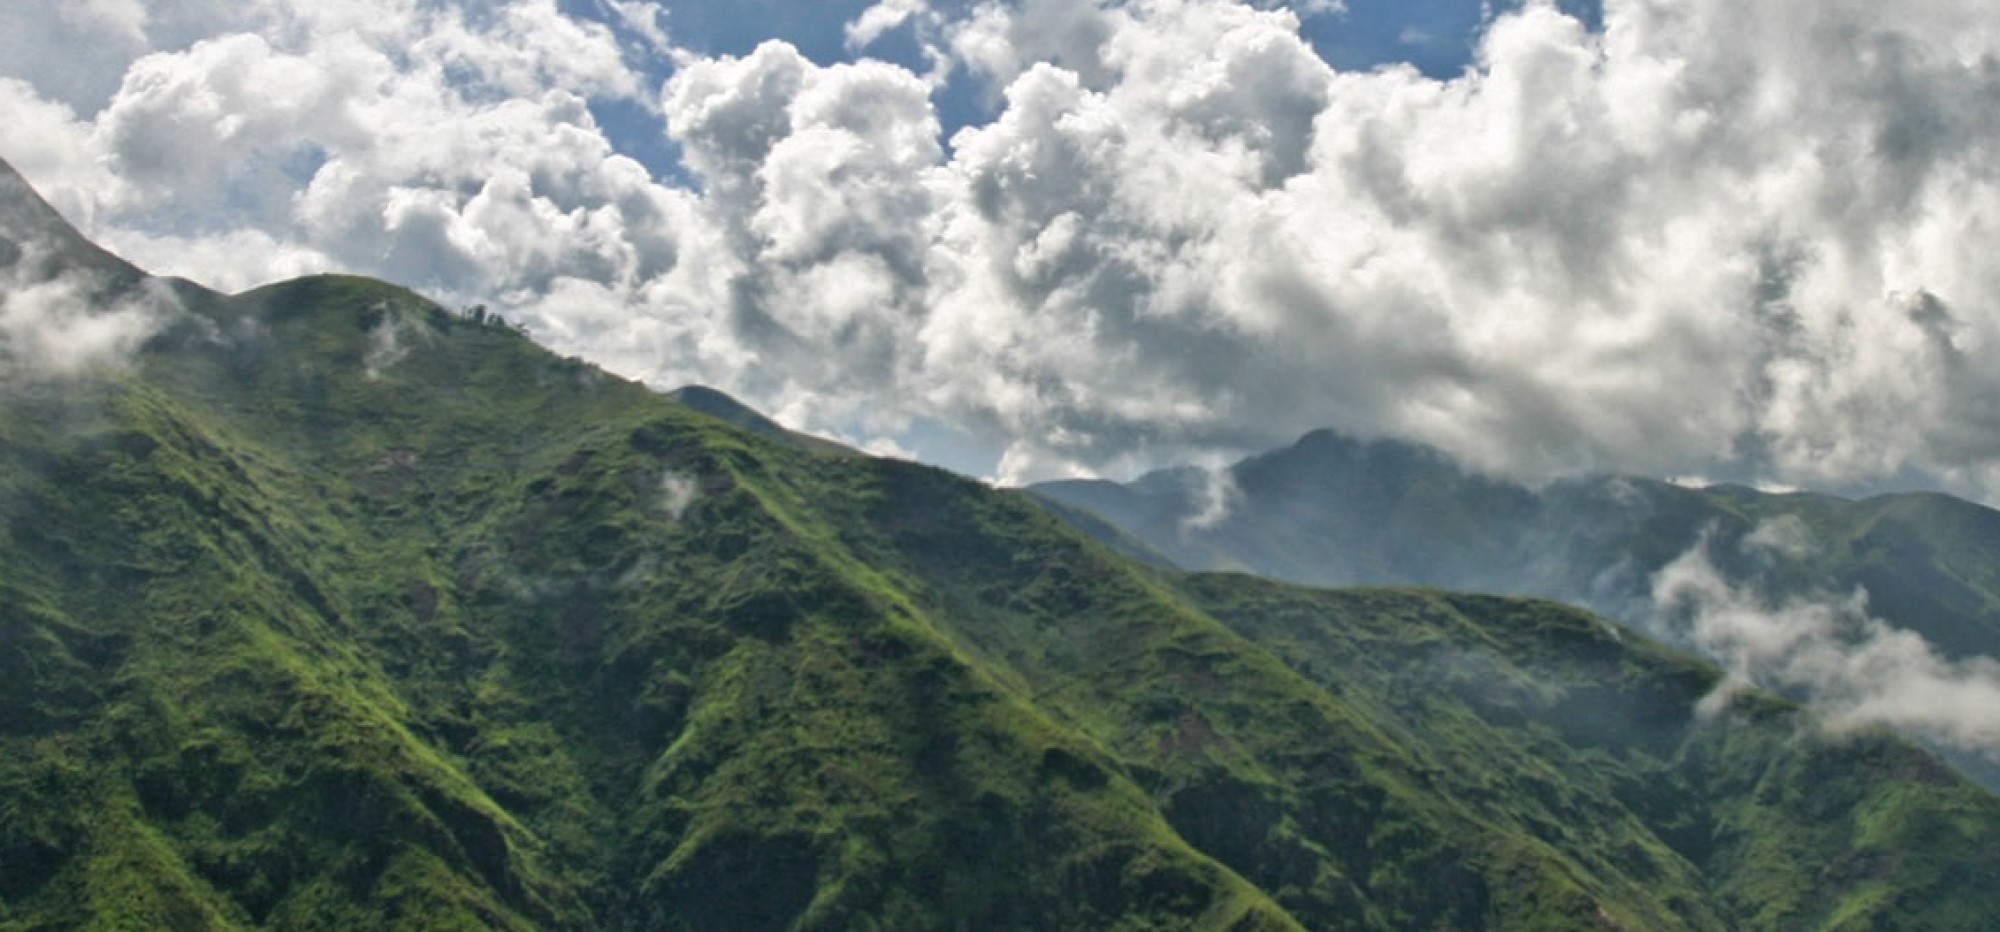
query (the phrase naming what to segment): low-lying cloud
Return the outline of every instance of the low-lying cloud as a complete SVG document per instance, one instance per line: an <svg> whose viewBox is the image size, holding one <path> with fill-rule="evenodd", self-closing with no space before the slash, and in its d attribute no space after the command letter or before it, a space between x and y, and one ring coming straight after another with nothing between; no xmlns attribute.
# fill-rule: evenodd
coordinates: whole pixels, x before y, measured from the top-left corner
<svg viewBox="0 0 2000 932"><path fill-rule="evenodd" d="M1183 534L1212 530L1224 524L1241 504L1244 495L1232 469L1224 465L1202 469L1202 477L1197 502L1200 508L1181 520L1180 527Z"/></svg>
<svg viewBox="0 0 2000 932"><path fill-rule="evenodd" d="M1882 725L1954 750L1975 753L2000 764L2000 663L1984 657L1961 660L1947 659L1920 635L1895 627L1869 614L1865 590L1839 595L1773 597L1748 584L1728 579L1711 558L1712 541L1707 539L1662 569L1653 579L1654 623L1722 664L1730 676L1714 698L1720 701L1734 690L1752 686L1806 696L1834 729ZM1791 537L1789 529L1770 536Z"/></svg>
<svg viewBox="0 0 2000 932"><path fill-rule="evenodd" d="M1467 73L1441 82L1406 67L1343 73L1314 54L1292 13L1234 0L878 4L848 31L857 49L893 29L917 29L936 60L925 75L880 62L817 64L781 42L732 59L674 48L670 21L622 1L601 24L567 15L551 0L475 5L196 1L131 15L65 18L39 4L0 13L22 35L89 34L88 81L46 56L18 56L0 87L7 155L86 228L147 266L231 287L315 267L375 273L523 319L543 342L662 386L710 382L801 427L922 447L925 424L994 445L1003 480L1132 469L1275 445L1317 426L1424 441L1486 469L1530 477L1592 469L1715 475L1821 487L1918 477L1991 500L2000 497L2000 370L1978 362L2000 339L2000 264L2000 24L1974 0L1887 5L1825 0L1607 0L1598 31L1540 1L1494 18ZM616 150L591 108L607 100L658 114L688 177L659 179ZM985 84L993 115L944 139L932 98L942 69Z"/></svg>
<svg viewBox="0 0 2000 932"><path fill-rule="evenodd" d="M180 307L177 298L162 283L147 280L127 288L116 288L87 270L72 270L49 277L34 271L42 266L44 245L34 241L21 243L5 240L17 254L15 263L0 265L0 383L71 379L124 368L145 342L169 324Z"/></svg>

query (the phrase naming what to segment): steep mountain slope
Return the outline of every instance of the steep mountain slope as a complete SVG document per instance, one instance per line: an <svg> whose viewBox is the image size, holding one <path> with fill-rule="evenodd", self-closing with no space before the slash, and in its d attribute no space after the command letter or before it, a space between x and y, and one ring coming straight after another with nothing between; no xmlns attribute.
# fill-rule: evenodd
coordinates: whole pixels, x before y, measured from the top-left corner
<svg viewBox="0 0 2000 932"><path fill-rule="evenodd" d="M1034 494L1067 507L1086 509L1189 569L1237 569L1310 585L1422 585L1562 599L1636 622L1649 611L1652 574L1705 540L1725 569L1774 596L1867 589L1872 611L1896 625L1921 634L1950 656L2000 656L2000 512L1940 494L1885 495L1860 501L1807 493L1769 494L1735 485L1696 489L1636 477L1591 477L1561 481L1538 490L1465 472L1435 451L1392 441L1363 442L1319 430L1288 448L1242 461L1224 472L1229 507L1219 520L1196 522L1211 506L1216 478L1200 469L1166 469L1128 484L1090 481L1037 484ZM1748 555L1745 541L1762 528L1774 544Z"/></svg>
<svg viewBox="0 0 2000 932"><path fill-rule="evenodd" d="M1253 888L1179 841L1129 783L1071 786L1042 773L1041 758L1098 767L1099 754L957 660L890 587L831 544L792 486L828 469L578 365L545 356L512 332L448 318L404 292L371 283L320 278L217 303L207 326L170 332L131 376L11 403L4 432L12 489L6 567L11 710L23 709L4 767L7 899L33 923L115 919L138 925L642 927L847 927L870 915L892 927L968 924L1082 928L1156 920L1219 928L1284 922ZM384 327L399 327L411 355L370 380L366 357ZM931 888L952 891L941 904L912 899Z"/></svg>
<svg viewBox="0 0 2000 932"><path fill-rule="evenodd" d="M2000 894L1973 879L2000 875L2000 802L1912 747L1880 734L1827 735L1792 705L1751 693L1698 715L1718 672L1583 613L1549 603L1402 591L1314 592L1232 575L1189 576L1129 560L1056 521L1031 500L921 466L824 451L745 431L379 282L321 276L229 298L190 291L136 357L58 376L10 366L0 386L0 928L1224 929L1985 928L2000 920Z"/></svg>

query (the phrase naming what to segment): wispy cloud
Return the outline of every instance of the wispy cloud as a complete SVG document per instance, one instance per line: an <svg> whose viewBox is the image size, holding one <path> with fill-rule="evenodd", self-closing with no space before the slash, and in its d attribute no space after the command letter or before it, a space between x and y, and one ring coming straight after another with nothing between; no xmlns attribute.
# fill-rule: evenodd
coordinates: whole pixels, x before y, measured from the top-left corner
<svg viewBox="0 0 2000 932"><path fill-rule="evenodd" d="M1232 470L1224 465L1202 469L1203 479L1198 500L1199 509L1181 521L1182 533L1211 530L1226 522L1242 500L1243 494Z"/></svg>
<svg viewBox="0 0 2000 932"><path fill-rule="evenodd" d="M363 358L366 378L371 381L379 380L388 371L404 360L412 350L411 342L427 340L427 332L409 322L405 309L386 301L377 304L371 311L379 317L366 335L367 343Z"/></svg>

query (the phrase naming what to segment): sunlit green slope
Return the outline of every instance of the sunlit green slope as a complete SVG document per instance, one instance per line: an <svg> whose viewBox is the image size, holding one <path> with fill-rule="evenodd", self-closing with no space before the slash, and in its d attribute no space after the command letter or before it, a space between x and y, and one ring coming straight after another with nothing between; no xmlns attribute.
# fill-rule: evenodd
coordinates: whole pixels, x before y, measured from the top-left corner
<svg viewBox="0 0 2000 932"><path fill-rule="evenodd" d="M1238 576L1177 574L1128 559L1072 530L1029 500L932 469L752 434L385 284L317 277L226 299L185 288L186 310L125 367L60 378L11 374L0 394L0 928L1209 929L1991 928L1999 919L2000 801L1891 737L1826 735L1788 704L1752 694L1714 715L1695 714L1717 673L1588 615L1549 603L1390 590L1315 592Z"/></svg>

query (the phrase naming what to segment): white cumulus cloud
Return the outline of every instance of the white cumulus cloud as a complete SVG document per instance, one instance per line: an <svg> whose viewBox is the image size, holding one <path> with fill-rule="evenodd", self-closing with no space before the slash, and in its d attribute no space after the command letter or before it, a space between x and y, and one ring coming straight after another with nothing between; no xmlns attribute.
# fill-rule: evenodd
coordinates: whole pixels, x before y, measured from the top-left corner
<svg viewBox="0 0 2000 932"><path fill-rule="evenodd" d="M909 445L924 422L996 445L1003 480L1124 471L1278 444L1316 426L1426 441L1484 468L1531 477L1590 469L1712 475L1794 485L1857 485L1916 476L1991 500L2000 496L2000 370L1978 364L2000 336L2000 266L1989 259L2000 205L2000 22L1972 0L1922 0L1892 7L1849 0L1607 0L1598 31L1539 1L1492 19L1469 71L1445 81L1396 66L1362 73L1334 70L1300 36L1299 12L1235 0L930 3L883 0L850 25L856 49L908 26L935 58L924 76L881 62L819 64L777 41L735 58L679 50L654 8L608 2L608 26L567 15L553 2L99 3L0 12L0 117L16 128L0 150L94 236L159 270L233 287L302 269L358 270L501 310L554 346L662 385L709 381L804 428ZM620 152L592 109L609 100L662 115L686 176L659 179ZM951 70L988 88L994 115L945 139L932 97ZM71 61L33 52L17 37L96 37Z"/></svg>

